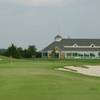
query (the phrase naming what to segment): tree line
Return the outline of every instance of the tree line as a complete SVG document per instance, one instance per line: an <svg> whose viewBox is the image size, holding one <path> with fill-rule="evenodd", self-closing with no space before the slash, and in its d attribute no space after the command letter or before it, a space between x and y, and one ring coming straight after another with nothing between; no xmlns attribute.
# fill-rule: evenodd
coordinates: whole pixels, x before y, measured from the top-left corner
<svg viewBox="0 0 100 100"><path fill-rule="evenodd" d="M1 49L0 51L0 55L1 55L14 58L41 58L41 52L38 52L36 47L34 46L36 45L31 45L27 47L29 48L23 49L22 47L18 47L13 44L6 49Z"/></svg>

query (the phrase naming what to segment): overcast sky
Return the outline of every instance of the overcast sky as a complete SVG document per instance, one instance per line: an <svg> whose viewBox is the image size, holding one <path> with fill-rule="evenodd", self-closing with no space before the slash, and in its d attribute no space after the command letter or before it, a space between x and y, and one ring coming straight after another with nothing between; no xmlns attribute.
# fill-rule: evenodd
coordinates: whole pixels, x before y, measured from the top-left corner
<svg viewBox="0 0 100 100"><path fill-rule="evenodd" d="M11 43L15 43L18 46L26 47L31 44L32 46L33 44L35 45L40 49L44 48L46 46L54 40L54 35L55 37L58 33L59 34L66 38L70 36L72 38L100 38L100 0L0 0L0 48L7 48Z"/></svg>

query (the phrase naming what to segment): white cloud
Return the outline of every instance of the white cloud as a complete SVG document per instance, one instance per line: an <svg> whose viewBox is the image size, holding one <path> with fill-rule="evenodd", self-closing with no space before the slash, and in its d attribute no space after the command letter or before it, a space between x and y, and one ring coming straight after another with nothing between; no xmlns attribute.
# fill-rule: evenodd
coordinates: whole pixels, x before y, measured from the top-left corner
<svg viewBox="0 0 100 100"><path fill-rule="evenodd" d="M27 5L32 5L36 6L47 5L55 5L62 4L63 0L17 0L18 2L19 3Z"/></svg>
<svg viewBox="0 0 100 100"><path fill-rule="evenodd" d="M73 0L17 0L17 4L18 3L26 5L38 6L42 6L55 5L57 6L62 5L66 3L67 4L71 3Z"/></svg>
<svg viewBox="0 0 100 100"><path fill-rule="evenodd" d="M48 5L53 6L51 5L57 6L67 4L73 3L71 2L76 1L78 0L0 0L0 3L13 3L17 4L15 3L23 5L36 6L50 6Z"/></svg>

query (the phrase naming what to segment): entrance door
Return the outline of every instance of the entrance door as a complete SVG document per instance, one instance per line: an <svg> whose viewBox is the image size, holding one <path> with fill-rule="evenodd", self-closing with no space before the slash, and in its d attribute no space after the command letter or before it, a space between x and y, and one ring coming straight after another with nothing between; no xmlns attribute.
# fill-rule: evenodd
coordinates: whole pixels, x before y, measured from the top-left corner
<svg viewBox="0 0 100 100"><path fill-rule="evenodd" d="M59 53L55 53L55 58L59 58Z"/></svg>
<svg viewBox="0 0 100 100"><path fill-rule="evenodd" d="M52 56L54 58L59 58L59 53L53 53Z"/></svg>

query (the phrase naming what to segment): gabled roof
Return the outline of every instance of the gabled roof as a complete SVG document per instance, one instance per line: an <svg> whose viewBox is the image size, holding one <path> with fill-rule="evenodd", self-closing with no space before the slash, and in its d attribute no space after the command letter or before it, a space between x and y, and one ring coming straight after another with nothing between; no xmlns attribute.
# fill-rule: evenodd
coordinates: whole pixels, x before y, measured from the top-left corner
<svg viewBox="0 0 100 100"><path fill-rule="evenodd" d="M89 45L94 44L96 46L100 46L100 39L64 39L63 38L62 43L67 46L72 46L73 44L77 44L79 46L91 46Z"/></svg>
<svg viewBox="0 0 100 100"><path fill-rule="evenodd" d="M58 35L54 38L56 39L57 38L62 38L62 36Z"/></svg>
<svg viewBox="0 0 100 100"><path fill-rule="evenodd" d="M77 44L79 46L91 46L91 44L94 44L96 46L100 46L100 39L63 39L59 42L55 41L45 48L44 47L43 51L49 51L56 47L60 48L59 49L67 51L68 50L73 50L74 49L75 51L75 48L73 48L71 49L72 48L67 49L69 48L64 48L64 46L74 46L72 45ZM90 49L92 48L88 48L85 50L96 50L94 49L99 50L100 50L100 48L94 48ZM76 50L81 50L81 48L76 48ZM85 48L82 48L83 51Z"/></svg>

